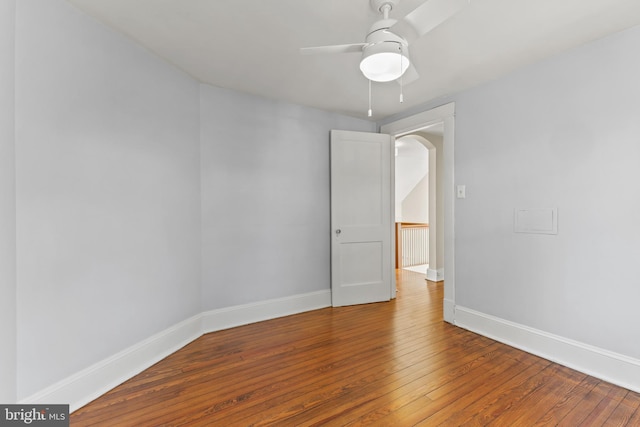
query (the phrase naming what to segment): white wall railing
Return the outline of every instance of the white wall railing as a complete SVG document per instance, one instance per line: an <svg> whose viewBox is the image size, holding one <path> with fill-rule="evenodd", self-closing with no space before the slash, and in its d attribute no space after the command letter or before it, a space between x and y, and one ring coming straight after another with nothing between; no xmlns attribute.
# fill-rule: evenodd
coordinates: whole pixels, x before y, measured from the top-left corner
<svg viewBox="0 0 640 427"><path fill-rule="evenodd" d="M396 223L396 238L397 268L401 268L411 266L429 264L429 228L428 224L416 223Z"/></svg>

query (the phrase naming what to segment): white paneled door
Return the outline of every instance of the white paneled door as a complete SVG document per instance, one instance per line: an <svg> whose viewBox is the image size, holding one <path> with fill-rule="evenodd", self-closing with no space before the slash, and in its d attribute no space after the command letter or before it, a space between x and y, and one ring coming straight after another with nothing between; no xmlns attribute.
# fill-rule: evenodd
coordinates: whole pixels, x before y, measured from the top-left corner
<svg viewBox="0 0 640 427"><path fill-rule="evenodd" d="M333 306L340 306L385 301L390 300L392 287L392 239L393 227L391 215L391 159L392 139L390 135L335 130L331 132L331 223L332 302Z"/></svg>

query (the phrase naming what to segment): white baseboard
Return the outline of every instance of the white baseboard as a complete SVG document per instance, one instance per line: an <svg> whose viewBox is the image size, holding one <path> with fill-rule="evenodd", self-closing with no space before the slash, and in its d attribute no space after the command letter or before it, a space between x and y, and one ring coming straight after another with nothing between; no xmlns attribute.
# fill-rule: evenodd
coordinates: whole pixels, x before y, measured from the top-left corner
<svg viewBox="0 0 640 427"><path fill-rule="evenodd" d="M142 341L124 350L50 386L26 398L20 400L20 404L69 404L71 413L120 384L141 372L202 335L201 320L202 315L198 314Z"/></svg>
<svg viewBox="0 0 640 427"><path fill-rule="evenodd" d="M443 281L444 279L444 269L440 268L442 269L427 269L426 275L426 279L430 281L436 282Z"/></svg>
<svg viewBox="0 0 640 427"><path fill-rule="evenodd" d="M71 413L129 379L206 333L325 307L331 306L331 291L322 291L231 307L202 313L179 323L81 371L19 401L22 404L69 404Z"/></svg>
<svg viewBox="0 0 640 427"><path fill-rule="evenodd" d="M640 360L542 331L469 309L458 305L455 309L455 325L480 334L584 373L634 391L640 393Z"/></svg>
<svg viewBox="0 0 640 427"><path fill-rule="evenodd" d="M203 333L207 333L280 317L327 307L331 306L331 290L324 290L315 292L269 300L208 311L202 314Z"/></svg>
<svg viewBox="0 0 640 427"><path fill-rule="evenodd" d="M455 313L456 308L455 303L454 301L446 298L444 298L443 303L443 317L444 321L452 324L456 324L455 319Z"/></svg>

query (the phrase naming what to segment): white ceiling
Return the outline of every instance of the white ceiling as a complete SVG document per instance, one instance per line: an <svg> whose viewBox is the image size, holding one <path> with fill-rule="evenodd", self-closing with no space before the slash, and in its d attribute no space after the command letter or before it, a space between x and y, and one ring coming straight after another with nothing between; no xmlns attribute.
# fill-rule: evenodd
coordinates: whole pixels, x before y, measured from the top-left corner
<svg viewBox="0 0 640 427"><path fill-rule="evenodd" d="M370 26L378 17L369 7L369 0L68 0L73 4L132 38L202 82L276 99L366 118L367 106L367 81L358 69L359 53L309 56L298 54L301 47L362 42ZM640 0L471 0L471 4L460 13L413 44L410 54L422 78L404 87L404 104L398 103L399 87L395 82L373 84L373 119L384 118L439 97L466 89L499 77L522 66L640 23ZM402 0L390 17L401 18L425 0Z"/></svg>

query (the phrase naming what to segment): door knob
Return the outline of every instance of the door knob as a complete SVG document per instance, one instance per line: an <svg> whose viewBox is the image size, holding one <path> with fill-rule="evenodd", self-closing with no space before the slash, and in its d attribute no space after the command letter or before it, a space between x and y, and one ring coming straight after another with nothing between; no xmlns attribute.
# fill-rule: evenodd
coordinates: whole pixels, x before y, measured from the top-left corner
<svg viewBox="0 0 640 427"><path fill-rule="evenodd" d="M336 229L335 234L336 232L336 236L337 235L341 234L341 229Z"/></svg>

